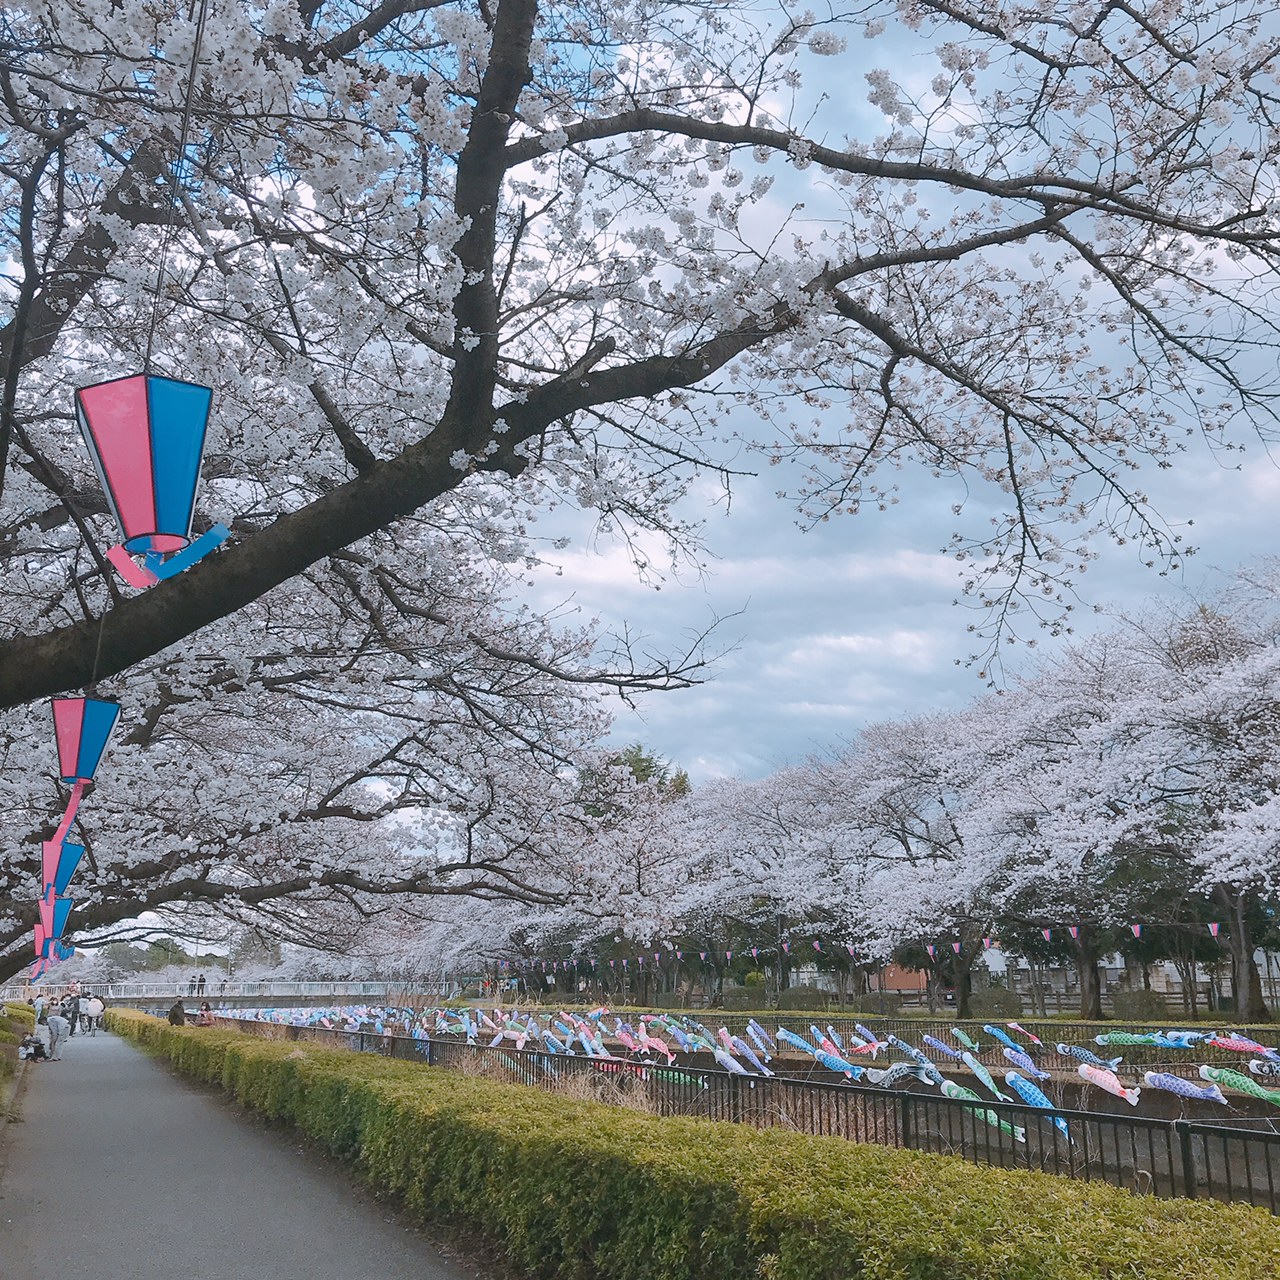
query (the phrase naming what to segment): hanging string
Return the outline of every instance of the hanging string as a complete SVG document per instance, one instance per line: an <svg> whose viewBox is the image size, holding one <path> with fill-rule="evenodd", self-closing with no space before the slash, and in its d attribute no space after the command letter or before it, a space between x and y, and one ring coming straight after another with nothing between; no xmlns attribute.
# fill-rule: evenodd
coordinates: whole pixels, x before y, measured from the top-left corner
<svg viewBox="0 0 1280 1280"><path fill-rule="evenodd" d="M86 687L87 695L93 697L97 696L98 690L98 673L100 665L106 618L110 610L104 606L100 613L96 644L90 681Z"/></svg>
<svg viewBox="0 0 1280 1280"><path fill-rule="evenodd" d="M158 323L168 251L176 228L176 214L186 161L187 146L200 53L207 17L209 0L200 0L198 15L194 13L194 1L187 15L189 22L195 15L196 24L190 65L188 71L181 123L177 156L166 177L171 186L168 215L161 239L152 311L148 328L143 372L150 372L154 340Z"/></svg>

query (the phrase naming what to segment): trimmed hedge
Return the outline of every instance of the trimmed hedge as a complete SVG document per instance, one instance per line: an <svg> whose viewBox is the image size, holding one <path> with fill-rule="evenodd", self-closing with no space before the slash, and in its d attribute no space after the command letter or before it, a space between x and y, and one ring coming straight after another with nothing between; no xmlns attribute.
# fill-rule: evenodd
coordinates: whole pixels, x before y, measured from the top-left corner
<svg viewBox="0 0 1280 1280"><path fill-rule="evenodd" d="M8 1026L3 1029L17 1032L20 1037L33 1029L35 1025L35 1015L33 1007L23 1004L5 1004L3 1008L3 1013L0 1017L0 1026L5 1021L14 1025Z"/></svg>
<svg viewBox="0 0 1280 1280"><path fill-rule="evenodd" d="M1280 1272L1280 1223L1261 1209L1185 1200L1162 1201L1040 1174L973 1167L962 1160L704 1121L662 1119L408 1063L207 1029L177 1028L133 1011L111 1010L107 1024L196 1079L218 1085L271 1120L292 1125L337 1156L352 1159L376 1191L398 1197L415 1216L482 1233L532 1276L574 1280L938 1280L1202 1280L1207 1269L1240 1280L1273 1280Z"/></svg>
<svg viewBox="0 0 1280 1280"><path fill-rule="evenodd" d="M24 1035L34 1028L35 1021L33 1008L25 1005L0 1004L0 1077L7 1080L14 1074L18 1060L18 1045Z"/></svg>

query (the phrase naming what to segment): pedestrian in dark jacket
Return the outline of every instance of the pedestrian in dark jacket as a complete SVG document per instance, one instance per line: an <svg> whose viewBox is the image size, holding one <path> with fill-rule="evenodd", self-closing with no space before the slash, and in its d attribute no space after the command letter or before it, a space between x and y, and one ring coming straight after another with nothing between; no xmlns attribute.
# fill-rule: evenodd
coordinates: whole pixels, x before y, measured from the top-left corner
<svg viewBox="0 0 1280 1280"><path fill-rule="evenodd" d="M68 1038L73 1037L76 1033L79 1022L80 1008L80 996L78 992L71 992L63 1001L62 1015L68 1020L70 1027Z"/></svg>
<svg viewBox="0 0 1280 1280"><path fill-rule="evenodd" d="M168 1012L168 1021L171 1025L179 1027L185 1026L187 1021L186 1012L181 998L178 998Z"/></svg>

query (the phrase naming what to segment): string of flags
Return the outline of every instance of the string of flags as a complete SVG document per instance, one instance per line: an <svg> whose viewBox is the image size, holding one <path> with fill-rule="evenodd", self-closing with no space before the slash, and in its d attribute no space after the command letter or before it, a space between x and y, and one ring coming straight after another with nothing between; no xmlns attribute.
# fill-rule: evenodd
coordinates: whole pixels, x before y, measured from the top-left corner
<svg viewBox="0 0 1280 1280"><path fill-rule="evenodd" d="M110 511L120 531L120 541L105 551L105 558L127 584L141 591L176 575L205 557L231 535L225 525L217 524L192 542L191 529L212 401L211 388L146 373L79 388L75 393L76 416ZM63 940L74 900L66 893L86 849L69 838L86 789L91 783L121 714L119 702L87 695L53 698L52 708L61 779L71 790L53 838L44 842L31 980L39 979L53 965L75 953Z"/></svg>

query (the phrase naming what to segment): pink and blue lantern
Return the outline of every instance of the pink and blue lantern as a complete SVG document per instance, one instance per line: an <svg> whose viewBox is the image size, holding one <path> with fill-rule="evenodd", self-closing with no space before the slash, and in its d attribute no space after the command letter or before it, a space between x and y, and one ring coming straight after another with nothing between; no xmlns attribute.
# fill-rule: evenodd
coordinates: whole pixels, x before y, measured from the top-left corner
<svg viewBox="0 0 1280 1280"><path fill-rule="evenodd" d="M104 750L119 717L120 705L115 701L85 697L53 699L53 713L62 781L71 784L92 782Z"/></svg>
<svg viewBox="0 0 1280 1280"><path fill-rule="evenodd" d="M130 585L142 588L182 571L205 556L230 535L225 526L216 525L192 543L190 534L212 400L211 388L156 375L139 374L83 388L76 391L77 417L111 511L121 531L121 544L109 550L108 559ZM135 554L145 558L141 568L129 558Z"/></svg>
<svg viewBox="0 0 1280 1280"><path fill-rule="evenodd" d="M59 897L64 894L84 854L84 846L65 840L61 842L48 841L44 843L43 862L42 897Z"/></svg>

